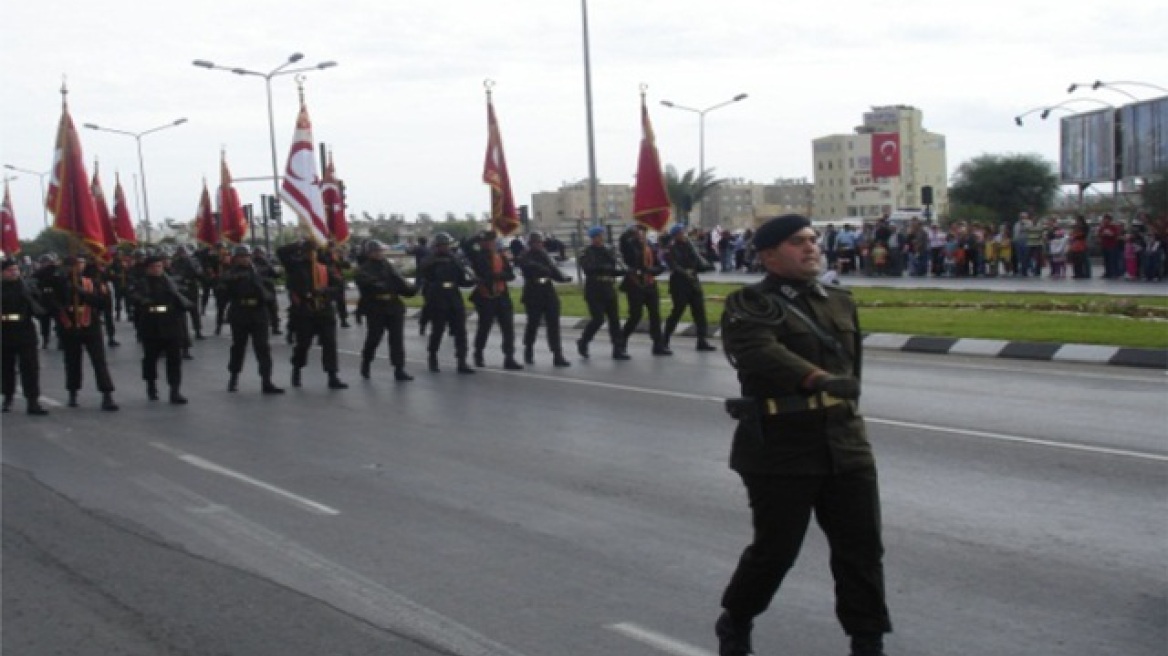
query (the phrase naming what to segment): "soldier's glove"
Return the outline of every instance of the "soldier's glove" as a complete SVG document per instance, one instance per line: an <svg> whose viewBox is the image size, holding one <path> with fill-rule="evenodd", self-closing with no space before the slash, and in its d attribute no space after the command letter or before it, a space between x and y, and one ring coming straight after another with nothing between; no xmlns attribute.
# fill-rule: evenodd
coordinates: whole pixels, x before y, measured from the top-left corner
<svg viewBox="0 0 1168 656"><path fill-rule="evenodd" d="M829 394L837 398L848 400L857 400L860 396L860 381L856 378L848 376L825 375L817 378L813 381L812 387L813 391Z"/></svg>

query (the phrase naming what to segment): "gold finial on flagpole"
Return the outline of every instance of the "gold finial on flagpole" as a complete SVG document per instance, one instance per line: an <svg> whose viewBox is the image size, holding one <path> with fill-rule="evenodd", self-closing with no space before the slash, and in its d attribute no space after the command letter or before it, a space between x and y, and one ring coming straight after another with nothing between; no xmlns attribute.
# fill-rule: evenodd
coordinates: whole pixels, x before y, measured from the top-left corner
<svg viewBox="0 0 1168 656"><path fill-rule="evenodd" d="M489 102L492 94L493 87L496 85L495 81L488 78L484 80L483 84Z"/></svg>
<svg viewBox="0 0 1168 656"><path fill-rule="evenodd" d="M645 83L640 83L639 87L640 93L642 100L643 105L647 94L647 90L649 87L649 85Z"/></svg>

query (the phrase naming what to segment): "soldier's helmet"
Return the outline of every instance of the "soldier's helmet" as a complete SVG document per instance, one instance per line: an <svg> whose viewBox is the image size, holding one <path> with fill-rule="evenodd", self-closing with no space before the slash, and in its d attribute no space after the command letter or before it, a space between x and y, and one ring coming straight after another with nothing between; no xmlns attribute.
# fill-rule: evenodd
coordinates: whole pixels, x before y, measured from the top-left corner
<svg viewBox="0 0 1168 656"><path fill-rule="evenodd" d="M433 246L448 246L454 243L453 237L449 233L443 232L439 232L433 237Z"/></svg>
<svg viewBox="0 0 1168 656"><path fill-rule="evenodd" d="M384 243L375 239L371 239L365 243L364 250L366 254L388 250Z"/></svg>
<svg viewBox="0 0 1168 656"><path fill-rule="evenodd" d="M142 258L147 256L147 252L144 248L140 248L133 251L133 256L137 258Z"/></svg>
<svg viewBox="0 0 1168 656"><path fill-rule="evenodd" d="M176 255L183 256L190 256L194 252L192 247L186 244L179 246L176 252Z"/></svg>
<svg viewBox="0 0 1168 656"><path fill-rule="evenodd" d="M241 244L234 247L232 254L233 257L250 257L252 254L252 249L247 245Z"/></svg>

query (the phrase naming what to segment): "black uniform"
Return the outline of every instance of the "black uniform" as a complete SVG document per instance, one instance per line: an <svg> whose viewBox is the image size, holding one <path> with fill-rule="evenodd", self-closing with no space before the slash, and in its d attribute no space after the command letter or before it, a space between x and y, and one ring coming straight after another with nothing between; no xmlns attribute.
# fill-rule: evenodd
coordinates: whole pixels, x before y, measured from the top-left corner
<svg viewBox="0 0 1168 656"><path fill-rule="evenodd" d="M831 568L836 584L836 612L846 633L875 640L892 629L884 597L879 499L874 458L856 402L805 388L808 378L821 372L859 381L863 342L851 293L838 287L780 279L771 274L762 281L729 295L723 320L723 345L737 370L744 405L738 409L739 425L734 435L730 465L744 480L753 514L754 541L744 552L721 601L729 616L744 626L767 608L798 554L813 512L831 548Z"/></svg>
<svg viewBox="0 0 1168 656"><path fill-rule="evenodd" d="M327 250L314 254L312 244L304 242L284 246L277 250L277 257L285 268L290 299L289 313L291 323L295 328L295 345L291 361L293 368L293 386L300 386L300 371L307 363L308 352L314 339L318 339L322 352L322 367L329 377L329 387L336 389L348 387L337 378L339 367L337 351L337 319L335 309L335 301L339 288L345 283L330 270L327 261L329 257Z"/></svg>
<svg viewBox="0 0 1168 656"><path fill-rule="evenodd" d="M2 379L3 411L9 410L16 391L17 370L19 369L21 386L28 405L29 414L44 414L39 404L40 393L37 330L32 317L47 314L46 308L39 301L39 291L32 283L21 278L12 280L4 280L0 289L0 316L2 327L0 334L0 351L2 355Z"/></svg>
<svg viewBox="0 0 1168 656"><path fill-rule="evenodd" d="M151 400L157 400L157 364L159 357L165 357L166 377L172 403L186 403L181 394L183 350L187 341L186 315L195 303L183 295L173 279L166 272L159 275L145 275L131 291L131 298L139 318L138 322L139 338L143 347L142 377L147 383L148 393Z"/></svg>
<svg viewBox="0 0 1168 656"><path fill-rule="evenodd" d="M472 287L475 282L467 266L451 253L441 248L434 250L419 268L418 274L425 300L423 312L432 324L428 346L430 370L437 371L437 353L448 326L455 343L456 356L460 372L474 371L465 364L468 348L466 328L466 313L465 304L460 288Z"/></svg>
<svg viewBox="0 0 1168 656"><path fill-rule="evenodd" d="M281 272L264 253L256 252L252 258L253 265L270 294L266 304L272 335L279 335L283 333L280 328L279 307L276 286L281 276Z"/></svg>
<svg viewBox="0 0 1168 656"><path fill-rule="evenodd" d="M39 298L46 310L45 314L41 315L36 318L39 325L42 348L48 349L51 341L51 337L58 310L56 303L56 291L60 269L56 263L45 263L32 273L33 286L37 289ZM59 341L60 329L58 325L57 330Z"/></svg>
<svg viewBox="0 0 1168 656"><path fill-rule="evenodd" d="M389 358L398 380L409 380L404 371L405 361L404 332L405 306L400 297L413 297L417 292L417 288L405 280L392 263L384 259L366 258L356 270L355 279L360 295L359 306L367 322L367 331L362 353L362 375L368 377L369 367L384 336L388 331Z"/></svg>
<svg viewBox="0 0 1168 656"><path fill-rule="evenodd" d="M474 344L474 364L479 367L485 366L483 353L493 324L498 322L502 341L502 351L505 357L504 366L509 369L519 369L523 368L515 361L514 310L507 283L516 278L512 265L503 254L493 249L478 247L471 251L470 260L477 282L470 296L478 318Z"/></svg>
<svg viewBox="0 0 1168 656"><path fill-rule="evenodd" d="M567 361L563 358L561 341L560 322L561 303L553 282L570 282L571 278L563 274L545 249L534 246L527 249L519 259L518 263L524 277L524 285L521 298L526 310L527 320L523 341L525 348L525 361L529 364L533 363L533 349L541 323L547 323L546 333L549 350L554 354L556 366L567 366Z"/></svg>
<svg viewBox="0 0 1168 656"><path fill-rule="evenodd" d="M649 331L653 344L653 353L660 355L668 354L668 349L664 343L661 324L660 297L656 278L664 272L664 267L660 264L654 251L641 237L634 233L626 232L621 239L621 254L628 271L623 279L620 287L625 293L628 300L628 317L622 331L625 341L633 334L640 322L643 312L647 310L649 321Z"/></svg>
<svg viewBox="0 0 1168 656"><path fill-rule="evenodd" d="M77 404L76 396L82 385L82 367L83 353L87 353L93 367L97 390L103 394L103 410L118 410L111 397L115 388L108 369L99 314L109 301L109 295L103 293L101 286L94 283L90 270L78 274L71 264L62 268L54 286L54 297L57 310L60 339L64 352L66 389L69 393L69 405L74 408Z"/></svg>
<svg viewBox="0 0 1168 656"><path fill-rule="evenodd" d="M255 265L234 263L222 273L221 278L232 340L228 368L231 379L228 390L235 391L238 375L242 370L249 340L252 345L265 391L274 389L271 380L273 365L269 340L270 320L269 304L276 295Z"/></svg>
<svg viewBox="0 0 1168 656"><path fill-rule="evenodd" d="M615 282L618 277L625 273L624 265L612 248L606 245L591 244L580 255L579 264L586 277L585 296L591 318L587 324L580 339L577 343L579 352L582 357L588 357L588 344L606 320L613 347L613 357L619 359L627 359L624 337L620 323L618 294Z"/></svg>
<svg viewBox="0 0 1168 656"><path fill-rule="evenodd" d="M190 319L190 325L197 339L203 339L202 330L201 315L197 302L200 297L200 281L204 276L200 263L194 258L183 252L174 257L171 261L169 273L180 291L187 299L193 301L187 313Z"/></svg>
<svg viewBox="0 0 1168 656"><path fill-rule="evenodd" d="M671 272L669 286L673 307L666 321L664 339L667 345L685 310L690 309L697 333L697 349L702 350L711 350L715 348L707 342L708 326L706 315L704 294L697 274L714 270L714 266L699 254L692 242L679 236L673 240L665 254L665 258Z"/></svg>

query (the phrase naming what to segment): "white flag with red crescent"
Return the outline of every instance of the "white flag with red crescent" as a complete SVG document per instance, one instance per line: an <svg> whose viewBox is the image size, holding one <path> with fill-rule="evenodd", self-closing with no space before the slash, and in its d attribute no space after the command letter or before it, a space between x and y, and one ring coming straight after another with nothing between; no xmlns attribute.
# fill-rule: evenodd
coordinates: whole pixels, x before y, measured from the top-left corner
<svg viewBox="0 0 1168 656"><path fill-rule="evenodd" d="M302 101L297 120L293 141L287 162L284 179L281 189L281 197L299 217L299 223L308 238L320 245L327 243L329 236L327 217L322 197L315 157L315 147L310 119L306 107Z"/></svg>

